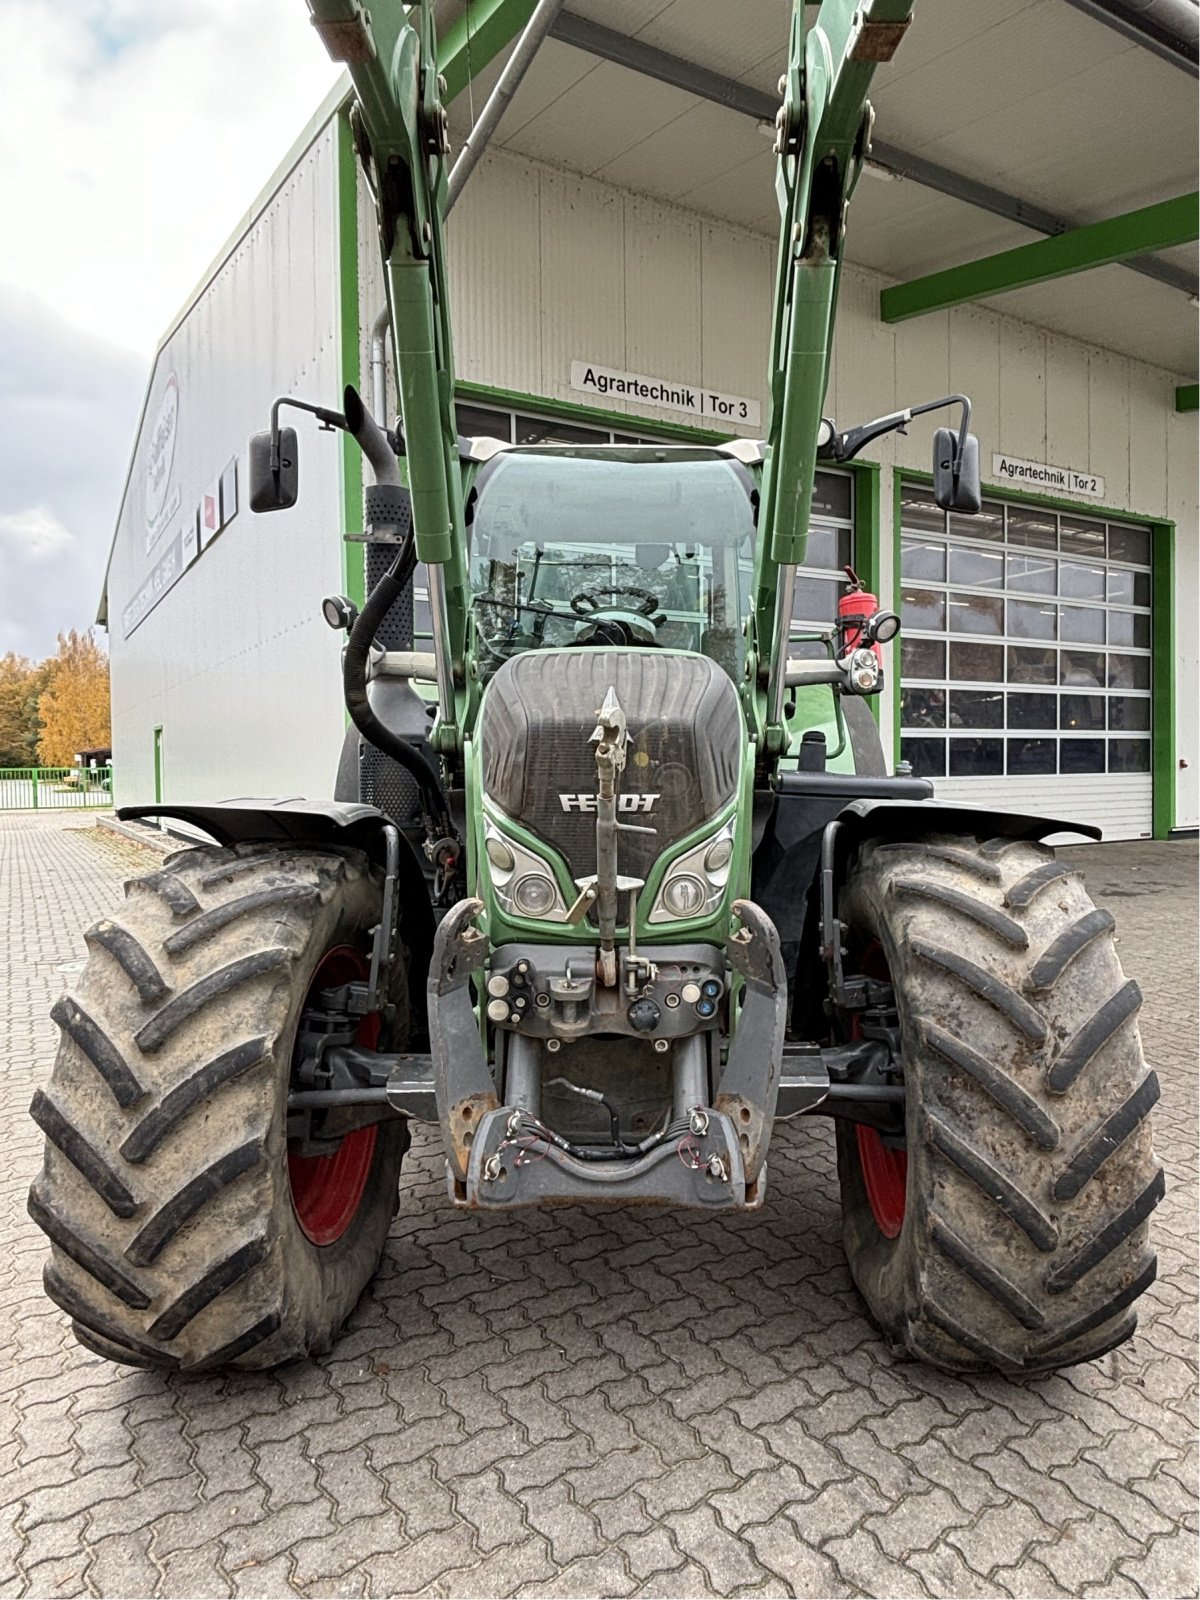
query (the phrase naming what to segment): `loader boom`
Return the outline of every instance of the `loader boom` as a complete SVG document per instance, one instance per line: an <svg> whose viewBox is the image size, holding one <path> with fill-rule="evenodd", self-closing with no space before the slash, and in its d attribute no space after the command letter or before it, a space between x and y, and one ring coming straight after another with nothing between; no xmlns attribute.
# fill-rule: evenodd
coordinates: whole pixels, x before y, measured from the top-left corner
<svg viewBox="0 0 1200 1600"><path fill-rule="evenodd" d="M805 0L793 0L789 53L777 126L777 188L781 217L769 369L771 407L756 565L756 632L760 677L768 685L763 746L770 752L786 747L782 718L783 678L795 567L804 559L848 202L868 150L872 115L867 93L876 64L889 59L909 21L913 0L824 0L812 26L805 28ZM447 144L430 0L405 12L396 0L381 0L368 12L355 0L307 0L314 24L334 59L346 62L356 90L355 133L375 198L390 311L418 557L429 565L441 687L440 748L453 746L454 700L449 679L459 677L467 629L466 542L453 410L454 376L444 231Z"/></svg>

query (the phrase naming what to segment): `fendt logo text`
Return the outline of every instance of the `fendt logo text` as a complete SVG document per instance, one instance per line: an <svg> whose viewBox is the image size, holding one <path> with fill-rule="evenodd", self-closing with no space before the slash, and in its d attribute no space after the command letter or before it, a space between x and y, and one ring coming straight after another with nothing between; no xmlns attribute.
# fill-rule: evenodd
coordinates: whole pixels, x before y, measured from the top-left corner
<svg viewBox="0 0 1200 1600"><path fill-rule="evenodd" d="M651 813L661 795L657 793L634 794L630 793L617 796L617 811L623 813ZM564 813L573 811L593 813L597 810L598 796L593 793L560 793L558 797Z"/></svg>

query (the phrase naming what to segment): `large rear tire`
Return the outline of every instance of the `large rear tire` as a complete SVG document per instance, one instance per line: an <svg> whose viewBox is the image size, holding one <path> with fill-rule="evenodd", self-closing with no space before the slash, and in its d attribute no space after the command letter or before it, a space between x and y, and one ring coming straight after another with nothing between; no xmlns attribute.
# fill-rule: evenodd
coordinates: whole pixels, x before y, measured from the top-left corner
<svg viewBox="0 0 1200 1600"><path fill-rule="evenodd" d="M1077 874L1037 843L951 839L924 843L867 845L848 881L842 907L852 967L891 979L899 1012L906 1097L905 1138L888 1141L870 1129L838 1126L844 1239L852 1275L876 1321L896 1346L946 1369L1033 1372L1092 1360L1130 1337L1136 1326L1134 1303L1156 1275L1146 1219L1163 1194L1163 1174L1154 1156L1148 1113L1160 1094L1156 1076L1145 1067L1135 1018L1142 999L1136 983L1125 980L1115 951L1112 916L1092 905Z"/></svg>
<svg viewBox="0 0 1200 1600"><path fill-rule="evenodd" d="M121 911L86 933L90 953L76 989L52 1009L63 1035L50 1084L36 1094L30 1111L46 1135L45 1165L30 1193L29 1210L53 1243L44 1278L47 1293L70 1316L79 1341L109 1359L142 1366L263 1368L328 1349L376 1268L394 1212L408 1128L400 1118L349 1131L328 1158L287 1150L286 1107L295 1035L306 995L362 975L382 897L379 875L359 852L247 844L230 850L204 846L175 855L155 874L129 882ZM395 1047L403 1043L408 1009L400 961L391 997L396 1005Z"/></svg>

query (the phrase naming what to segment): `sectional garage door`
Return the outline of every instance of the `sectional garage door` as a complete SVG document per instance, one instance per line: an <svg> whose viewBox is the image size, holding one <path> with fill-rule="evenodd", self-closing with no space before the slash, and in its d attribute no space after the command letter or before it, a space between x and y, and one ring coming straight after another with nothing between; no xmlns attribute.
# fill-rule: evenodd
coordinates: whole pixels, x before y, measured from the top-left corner
<svg viewBox="0 0 1200 1600"><path fill-rule="evenodd" d="M979 517L948 516L936 507L926 486L904 482L901 494L901 754L917 774L933 778L939 798L1007 810L1030 810L1098 824L1108 839L1151 834L1151 529L1141 525L1061 512L1031 503L987 501Z"/></svg>

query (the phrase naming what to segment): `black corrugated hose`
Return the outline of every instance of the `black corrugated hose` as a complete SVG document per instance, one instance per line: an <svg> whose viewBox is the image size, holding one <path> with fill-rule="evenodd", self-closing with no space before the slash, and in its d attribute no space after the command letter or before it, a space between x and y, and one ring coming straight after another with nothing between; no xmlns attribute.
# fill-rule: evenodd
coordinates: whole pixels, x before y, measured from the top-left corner
<svg viewBox="0 0 1200 1600"><path fill-rule="evenodd" d="M343 664L344 699L349 714L361 736L382 753L392 758L412 776L419 787L426 824L431 841L455 837L446 797L435 769L420 749L387 727L375 714L369 703L367 688L367 667L370 650L383 620L411 578L416 564L415 542L411 528L392 565L373 588L348 635Z"/></svg>

